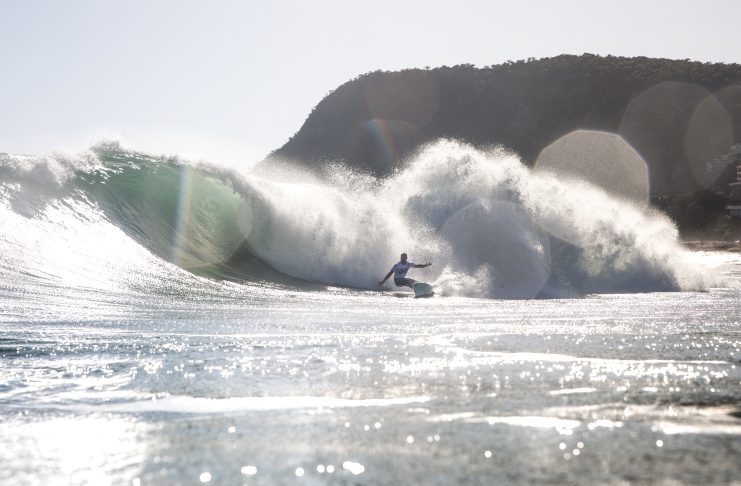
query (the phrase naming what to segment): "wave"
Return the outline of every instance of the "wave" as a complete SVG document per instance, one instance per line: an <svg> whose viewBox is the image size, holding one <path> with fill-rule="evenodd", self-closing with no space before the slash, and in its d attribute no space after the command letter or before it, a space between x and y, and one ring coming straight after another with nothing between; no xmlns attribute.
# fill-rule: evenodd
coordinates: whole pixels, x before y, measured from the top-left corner
<svg viewBox="0 0 741 486"><path fill-rule="evenodd" d="M42 156L0 155L0 208L3 227L13 229L2 236L2 272L44 276L69 284L80 280L91 286L104 287L114 281L123 287L173 279L173 272L183 271L198 276L296 286L323 284L372 289L402 251L415 261L434 261L432 268L414 271L417 278L433 282L440 294L501 298L559 297L595 292L698 290L717 283L712 275L695 264L679 242L676 228L666 216L577 180L562 179L552 173L531 171L514 155L500 149L482 151L458 142L443 140L423 148L408 161L407 168L382 181L339 166L329 167L322 179L295 171L267 170L247 172L125 150L115 143L102 143L77 156L55 154Z"/></svg>

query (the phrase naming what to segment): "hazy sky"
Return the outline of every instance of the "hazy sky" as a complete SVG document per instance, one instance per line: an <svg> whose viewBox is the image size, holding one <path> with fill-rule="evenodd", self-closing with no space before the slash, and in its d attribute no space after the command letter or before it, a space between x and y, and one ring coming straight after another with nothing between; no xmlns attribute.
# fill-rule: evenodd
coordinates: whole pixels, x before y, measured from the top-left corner
<svg viewBox="0 0 741 486"><path fill-rule="evenodd" d="M659 57L741 63L741 41L738 36L741 11L741 0L650 0L436 1L375 1L99 0L0 0L0 152L30 153L58 149L76 151L103 137L119 139L129 148L227 161L252 161L281 146L302 124L313 107L331 90L355 76L370 71L469 63L482 66L531 57L541 58L566 53Z"/></svg>

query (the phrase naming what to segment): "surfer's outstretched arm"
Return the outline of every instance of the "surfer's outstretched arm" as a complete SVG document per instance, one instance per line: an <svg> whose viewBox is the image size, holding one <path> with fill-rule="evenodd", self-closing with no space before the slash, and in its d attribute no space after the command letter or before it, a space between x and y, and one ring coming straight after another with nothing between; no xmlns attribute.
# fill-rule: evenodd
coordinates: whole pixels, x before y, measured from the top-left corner
<svg viewBox="0 0 741 486"><path fill-rule="evenodd" d="M385 282L393 273L393 269L389 271L382 281L379 282L379 285L382 286Z"/></svg>
<svg viewBox="0 0 741 486"><path fill-rule="evenodd" d="M414 268L424 268L432 265L432 263L430 262L428 262L424 264L416 264L415 263Z"/></svg>

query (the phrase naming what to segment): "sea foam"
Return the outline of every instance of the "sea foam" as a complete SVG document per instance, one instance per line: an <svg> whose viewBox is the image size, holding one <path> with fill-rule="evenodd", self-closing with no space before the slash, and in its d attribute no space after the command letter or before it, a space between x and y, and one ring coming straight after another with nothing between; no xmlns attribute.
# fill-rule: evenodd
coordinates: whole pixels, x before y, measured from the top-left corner
<svg viewBox="0 0 741 486"><path fill-rule="evenodd" d="M126 151L114 144L100 145L77 157L2 156L0 164L6 210L34 221L38 240L46 230L51 242L62 227L67 235L73 226L53 218L75 218L75 226L113 224L134 240L160 259L201 275L276 281L287 277L291 286L304 282L373 289L403 251L416 263L433 262L431 268L411 270L409 277L433 283L438 294L493 298L573 297L584 293L699 290L720 284L716 277L681 245L675 225L665 215L589 182L548 172L528 169L515 155L503 149L479 150L458 141L442 140L419 149L393 176L380 180L339 165L329 167L326 178L309 177L299 171L241 171ZM64 251L74 252L74 245L94 252L95 245L83 245L93 234L80 229L77 235L68 235ZM170 281L167 265L157 265L151 277ZM33 259L33 248L22 253ZM17 239L4 245L24 244Z"/></svg>

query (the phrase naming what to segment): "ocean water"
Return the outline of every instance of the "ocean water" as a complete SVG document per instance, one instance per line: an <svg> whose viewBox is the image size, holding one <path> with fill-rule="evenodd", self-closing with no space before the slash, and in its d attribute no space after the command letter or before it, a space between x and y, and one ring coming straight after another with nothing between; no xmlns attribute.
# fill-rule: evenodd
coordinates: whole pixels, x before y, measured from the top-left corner
<svg viewBox="0 0 741 486"><path fill-rule="evenodd" d="M0 483L5 484L729 484L741 482L741 258L735 253L692 252L684 249L670 220L636 200L623 199L605 187L529 170L512 155L497 149L485 152L444 140L418 153L405 171L381 181L334 166L320 178L286 169L243 172L129 151L107 143L78 155L0 156ZM376 285L403 251L434 266L409 275L434 284L436 296L417 300L403 290Z"/></svg>

